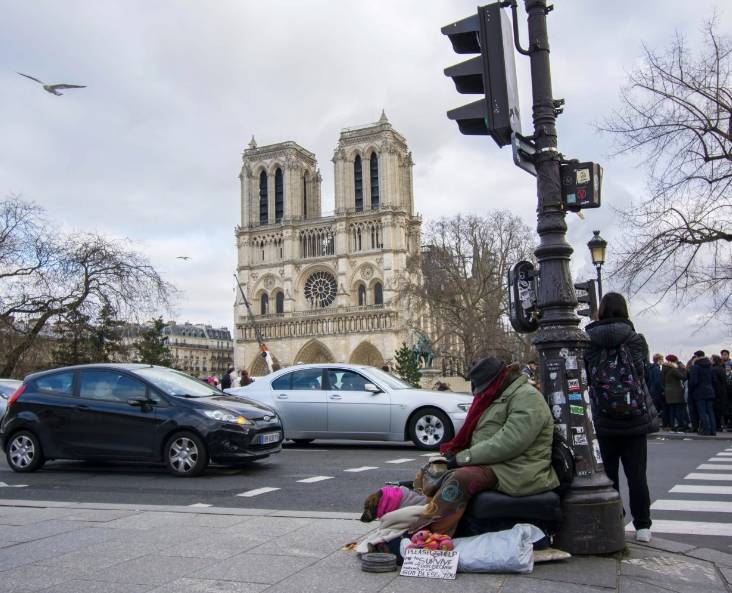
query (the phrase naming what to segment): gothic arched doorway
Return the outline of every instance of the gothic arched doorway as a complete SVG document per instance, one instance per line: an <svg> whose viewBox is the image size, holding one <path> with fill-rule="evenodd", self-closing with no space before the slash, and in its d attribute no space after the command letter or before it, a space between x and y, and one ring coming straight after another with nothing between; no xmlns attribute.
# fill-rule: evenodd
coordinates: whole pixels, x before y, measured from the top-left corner
<svg viewBox="0 0 732 593"><path fill-rule="evenodd" d="M305 344L299 351L294 360L294 364L301 363L330 363L335 362L335 358L331 352L323 343L316 339L313 339Z"/></svg>
<svg viewBox="0 0 732 593"><path fill-rule="evenodd" d="M363 341L358 345L351 355L349 363L365 365L380 368L385 364L383 357L377 348L367 341Z"/></svg>

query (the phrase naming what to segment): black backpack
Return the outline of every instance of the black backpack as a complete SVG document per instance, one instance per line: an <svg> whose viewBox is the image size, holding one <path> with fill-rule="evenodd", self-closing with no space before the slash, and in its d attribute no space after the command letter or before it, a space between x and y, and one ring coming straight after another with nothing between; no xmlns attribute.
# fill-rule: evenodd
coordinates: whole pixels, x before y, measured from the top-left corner
<svg viewBox="0 0 732 593"><path fill-rule="evenodd" d="M593 412L598 415L617 420L623 420L644 415L648 412L645 394L645 385L642 377L638 377L633 362L632 356L627 347L622 343L618 348L602 350L596 367L592 369L590 391L593 404Z"/></svg>
<svg viewBox="0 0 732 593"><path fill-rule="evenodd" d="M570 488L576 473L574 453L565 438L555 426L552 445L551 458L552 466L559 480L559 485L555 490L560 496L564 496L568 492Z"/></svg>

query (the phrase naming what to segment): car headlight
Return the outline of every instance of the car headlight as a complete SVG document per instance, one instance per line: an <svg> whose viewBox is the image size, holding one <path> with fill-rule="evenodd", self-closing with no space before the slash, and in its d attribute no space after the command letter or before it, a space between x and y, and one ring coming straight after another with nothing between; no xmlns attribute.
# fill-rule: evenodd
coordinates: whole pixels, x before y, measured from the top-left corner
<svg viewBox="0 0 732 593"><path fill-rule="evenodd" d="M240 425L245 425L251 423L244 416L238 415L222 410L204 410L203 414L209 418L222 422L230 423Z"/></svg>
<svg viewBox="0 0 732 593"><path fill-rule="evenodd" d="M461 411L468 412L472 404L470 403L460 403L456 405Z"/></svg>

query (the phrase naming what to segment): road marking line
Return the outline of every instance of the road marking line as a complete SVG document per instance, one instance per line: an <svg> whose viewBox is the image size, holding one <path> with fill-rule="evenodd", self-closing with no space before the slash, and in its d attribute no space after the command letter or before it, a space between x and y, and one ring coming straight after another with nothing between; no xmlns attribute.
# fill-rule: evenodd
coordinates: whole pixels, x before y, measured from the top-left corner
<svg viewBox="0 0 732 593"><path fill-rule="evenodd" d="M688 480L698 480L721 481L732 481L732 474L706 473L690 473L683 479Z"/></svg>
<svg viewBox="0 0 732 593"><path fill-rule="evenodd" d="M431 452L433 453L428 453L420 455L423 457L429 457L438 456L439 454L439 452Z"/></svg>
<svg viewBox="0 0 732 593"><path fill-rule="evenodd" d="M323 449L314 449L306 448L302 449L287 447L283 449L287 451L300 452L328 452L331 450Z"/></svg>
<svg viewBox="0 0 732 593"><path fill-rule="evenodd" d="M212 506L211 504L201 503L194 503L194 504L187 505L192 508L207 508Z"/></svg>
<svg viewBox="0 0 732 593"><path fill-rule="evenodd" d="M732 513L732 502L697 500L657 500L651 505L651 509L656 510L706 512Z"/></svg>
<svg viewBox="0 0 732 593"><path fill-rule="evenodd" d="M712 463L707 464L703 464L699 465L696 469L701 470L732 470L732 465L727 465Z"/></svg>
<svg viewBox="0 0 732 593"><path fill-rule="evenodd" d="M378 467L374 466L363 466L361 467L353 468L342 470L345 472L349 472L356 473L375 469L379 469Z"/></svg>
<svg viewBox="0 0 732 593"><path fill-rule="evenodd" d="M732 456L732 452L729 451L731 450L727 450L727 452L720 452L716 454L717 456L728 457Z"/></svg>
<svg viewBox="0 0 732 593"><path fill-rule="evenodd" d="M385 461L385 463L394 464L399 464L412 461L416 461L415 460L414 458L398 458L400 459L388 460L390 461Z"/></svg>
<svg viewBox="0 0 732 593"><path fill-rule="evenodd" d="M331 479L334 477L330 476L315 476L313 477L307 478L305 479L297 480L298 483L313 483Z"/></svg>
<svg viewBox="0 0 732 593"><path fill-rule="evenodd" d="M719 486L697 485L676 485L668 492L673 493L709 494L725 494L732 495L732 486Z"/></svg>
<svg viewBox="0 0 732 593"><path fill-rule="evenodd" d="M0 482L0 487L15 488L23 488L29 486L25 484L18 484L12 485L14 484L8 484L4 482Z"/></svg>
<svg viewBox="0 0 732 593"><path fill-rule="evenodd" d="M251 497L266 493L275 491L280 490L280 488L274 487L264 487L252 490L235 495L241 497Z"/></svg>
<svg viewBox="0 0 732 593"><path fill-rule="evenodd" d="M684 534L693 535L722 536L732 536L732 524L724 523L702 522L667 520L660 520L654 519L652 529L654 533ZM626 526L625 530L631 532L635 530L631 522Z"/></svg>
<svg viewBox="0 0 732 593"><path fill-rule="evenodd" d="M707 460L710 462L717 462L730 463L731 460L732 462L732 459L728 458L718 457L713 457Z"/></svg>

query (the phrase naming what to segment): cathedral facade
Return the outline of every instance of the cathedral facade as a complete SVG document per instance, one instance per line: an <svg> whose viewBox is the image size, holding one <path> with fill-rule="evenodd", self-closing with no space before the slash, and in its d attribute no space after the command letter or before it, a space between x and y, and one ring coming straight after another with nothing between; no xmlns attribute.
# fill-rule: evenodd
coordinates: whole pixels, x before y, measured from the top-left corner
<svg viewBox="0 0 732 593"><path fill-rule="evenodd" d="M400 280L407 271L407 259L419 252L421 219L414 212L412 173L413 162L406 142L383 114L377 123L343 129L334 152L335 212L324 214L321 205L321 179L315 155L292 141L258 147L253 138L244 153L241 174L241 222L236 231L239 281L252 307L250 316L239 293L235 306L235 366L258 376L267 372L258 351L257 328L277 363L282 366L316 362L347 362L380 366L391 359L404 340L408 343L413 315L397 298Z"/></svg>

